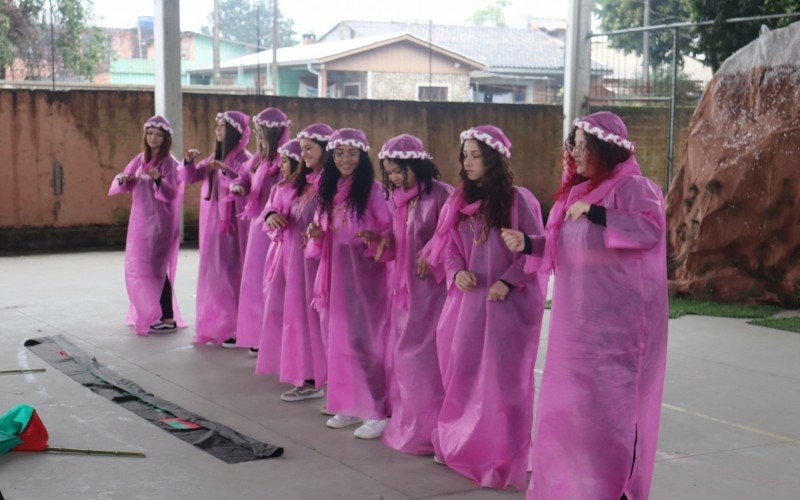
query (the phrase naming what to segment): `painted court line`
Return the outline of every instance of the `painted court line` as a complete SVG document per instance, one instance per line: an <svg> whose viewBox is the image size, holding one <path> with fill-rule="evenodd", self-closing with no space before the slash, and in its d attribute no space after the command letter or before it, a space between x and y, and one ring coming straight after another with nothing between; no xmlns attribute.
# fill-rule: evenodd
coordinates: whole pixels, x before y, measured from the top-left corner
<svg viewBox="0 0 800 500"><path fill-rule="evenodd" d="M749 426L721 419L700 413L693 412L683 408L667 404L668 403L662 403L662 407L671 410L683 413L707 420L719 423L750 432L793 444L800 444L800 439L795 438L774 433Z"/></svg>

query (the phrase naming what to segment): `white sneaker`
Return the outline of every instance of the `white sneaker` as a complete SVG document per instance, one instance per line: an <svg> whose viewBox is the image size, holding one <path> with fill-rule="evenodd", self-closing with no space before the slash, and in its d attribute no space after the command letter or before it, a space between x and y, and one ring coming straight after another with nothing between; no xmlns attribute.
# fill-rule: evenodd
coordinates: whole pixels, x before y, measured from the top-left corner
<svg viewBox="0 0 800 500"><path fill-rule="evenodd" d="M437 456L435 454L433 457L433 461L438 464L442 465L446 465L444 461Z"/></svg>
<svg viewBox="0 0 800 500"><path fill-rule="evenodd" d="M344 428L355 424L361 422L361 419L355 417L337 414L332 417L328 420L326 424L329 428L338 429Z"/></svg>
<svg viewBox="0 0 800 500"><path fill-rule="evenodd" d="M380 420L365 420L363 425L362 425L355 430L354 434L356 438L365 439L372 439L379 438L387 424L388 419L384 419Z"/></svg>
<svg viewBox="0 0 800 500"><path fill-rule="evenodd" d="M288 402L292 402L310 399L320 398L324 397L324 393L323 389L317 389L313 386L307 385L300 387L296 387L280 395L281 400Z"/></svg>

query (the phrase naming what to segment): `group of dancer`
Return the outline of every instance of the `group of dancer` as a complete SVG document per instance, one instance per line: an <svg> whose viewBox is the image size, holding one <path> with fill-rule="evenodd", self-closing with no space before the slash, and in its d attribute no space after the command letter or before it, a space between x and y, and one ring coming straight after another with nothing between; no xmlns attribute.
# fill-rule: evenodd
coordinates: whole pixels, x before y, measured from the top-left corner
<svg viewBox="0 0 800 500"><path fill-rule="evenodd" d="M385 142L379 152L378 182L364 131L312 123L290 140L292 122L278 108L268 108L252 118L259 144L254 155L245 150L251 135L249 116L235 110L217 114L214 152L203 158L198 149L188 148L181 163L170 155L172 128L166 119L157 115L145 122L142 150L114 180L109 195L131 191L133 200L126 244L125 273L130 305L127 319L141 336L185 327L172 290L179 243L179 211L185 183L202 182L199 227L199 265L194 342L246 348L257 355L256 374L274 374L292 387L280 396L288 402L326 397L327 426L336 429L357 425L356 438L381 438L387 446L402 452L429 456L485 487L525 489L527 471L532 470L528 499L647 498L653 471L666 358L667 314L665 213L661 189L641 174L624 122L611 112L599 112L576 120L562 151L563 178L545 229L538 200L527 189L514 185L510 167L511 143L502 130L489 124L462 131L457 186L447 185L420 138L404 133ZM549 336L533 437L534 372L549 277L552 272L554 280Z"/></svg>

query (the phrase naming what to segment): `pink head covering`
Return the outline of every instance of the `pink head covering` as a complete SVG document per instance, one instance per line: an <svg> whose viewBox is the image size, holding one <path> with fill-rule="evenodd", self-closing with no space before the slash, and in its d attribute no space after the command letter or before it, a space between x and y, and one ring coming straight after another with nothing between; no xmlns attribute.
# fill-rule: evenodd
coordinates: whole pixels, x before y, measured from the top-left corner
<svg viewBox="0 0 800 500"><path fill-rule="evenodd" d="M144 123L143 128L145 131L149 128L159 128L169 133L169 134L173 134L174 132L170 122L164 117L160 115L155 115L151 117Z"/></svg>
<svg viewBox="0 0 800 500"><path fill-rule="evenodd" d="M249 142L251 130L249 126L249 117L245 114L239 111L230 110L216 114L216 121L221 119L229 124L241 134L241 138L237 146L233 151L228 153L229 156L235 152L237 153L245 148Z"/></svg>
<svg viewBox="0 0 800 500"><path fill-rule="evenodd" d="M511 154L510 150L511 146L511 142L501 129L492 125L484 125L473 127L460 133L460 139L462 144L469 139L474 139L483 142L506 158L510 158Z"/></svg>
<svg viewBox="0 0 800 500"><path fill-rule="evenodd" d="M298 162L301 162L301 149L300 144L298 139L293 139L278 147L278 153L281 155L286 156Z"/></svg>
<svg viewBox="0 0 800 500"><path fill-rule="evenodd" d="M628 131L622 119L617 115L608 111L600 111L574 120L572 125L577 128L605 142L614 144L627 150L633 153L636 148L634 143L628 139Z"/></svg>
<svg viewBox="0 0 800 500"><path fill-rule="evenodd" d="M296 137L299 139L305 138L325 142L329 141L334 131L332 127L324 123L315 123L308 126L299 132Z"/></svg>
<svg viewBox="0 0 800 500"><path fill-rule="evenodd" d="M287 128L292 126L292 122L287 117L285 113L279 109L270 107L263 110L257 115L253 116L253 121L256 125L263 126L268 128L287 127Z"/></svg>
<svg viewBox="0 0 800 500"><path fill-rule="evenodd" d="M380 151L378 157L381 159L432 159L432 156L424 149L422 140L415 136L408 134L403 134L392 138L385 142Z"/></svg>
<svg viewBox="0 0 800 500"><path fill-rule="evenodd" d="M365 152L369 152L369 145L364 132L360 130L351 128L343 128L335 131L332 135L327 145L327 150L333 150L337 147L347 145L355 147Z"/></svg>

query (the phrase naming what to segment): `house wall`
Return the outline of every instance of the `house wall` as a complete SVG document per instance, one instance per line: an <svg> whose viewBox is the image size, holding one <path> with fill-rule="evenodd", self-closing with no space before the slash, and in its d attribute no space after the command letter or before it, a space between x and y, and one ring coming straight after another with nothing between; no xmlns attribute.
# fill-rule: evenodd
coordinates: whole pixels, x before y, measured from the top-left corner
<svg viewBox="0 0 800 500"><path fill-rule="evenodd" d="M475 67L435 52L430 55L428 50L412 42L403 41L379 47L365 52L324 63L328 71L374 71L378 72L419 73L431 71L440 74L467 74Z"/></svg>
<svg viewBox="0 0 800 500"><path fill-rule="evenodd" d="M107 191L114 177L140 149L143 122L153 114L153 92L135 91L83 90L61 91L0 89L0 138L0 153L4 182L0 183L0 251L59 248L122 244L129 214L130 196L107 197ZM391 136L406 132L420 136L436 160L445 181L456 182L458 169L459 133L470 126L492 122L506 131L513 145L511 163L516 183L531 189L546 208L550 206L551 195L560 183L559 157L561 148L562 110L560 106L324 99L187 93L183 95L184 144L207 153L213 145L213 117L220 110L237 109L252 115L271 105L283 109L296 125L292 133L313 122L324 121L335 127L353 127L365 130L375 152ZM666 113L645 108L618 109L639 146L637 155L647 175L663 185ZM187 186L184 208L187 240L195 239L200 185ZM691 110L679 110L676 168L682 164L683 146Z"/></svg>
<svg viewBox="0 0 800 500"><path fill-rule="evenodd" d="M417 86L449 86L449 102L470 102L469 75L445 74L434 74L429 78L428 73L410 73L372 72L371 83L373 99L412 100L417 100Z"/></svg>

